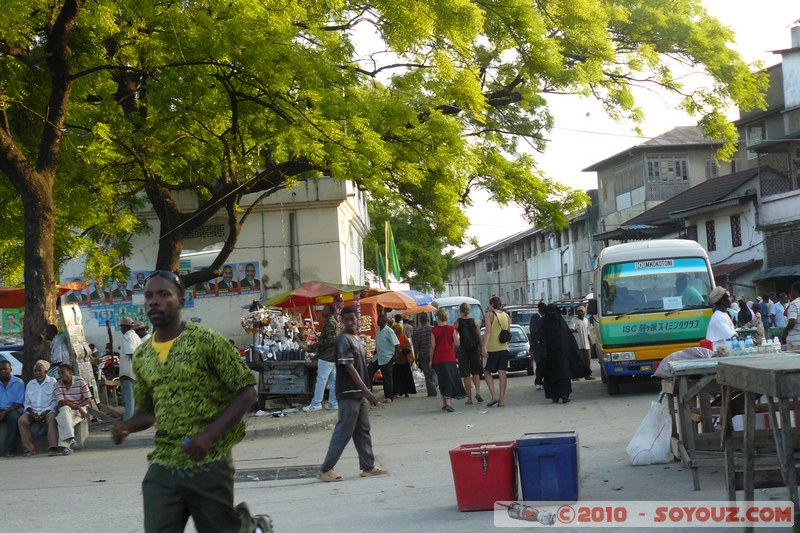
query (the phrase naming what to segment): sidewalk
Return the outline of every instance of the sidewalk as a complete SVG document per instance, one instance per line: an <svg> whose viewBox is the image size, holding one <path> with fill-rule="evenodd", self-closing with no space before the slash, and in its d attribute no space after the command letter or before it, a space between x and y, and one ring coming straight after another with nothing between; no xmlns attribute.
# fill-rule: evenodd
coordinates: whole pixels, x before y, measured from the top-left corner
<svg viewBox="0 0 800 533"><path fill-rule="evenodd" d="M248 413L245 419L247 424L245 439L290 435L333 426L337 422L338 414L336 410L324 410L306 413L298 407L295 413L287 413L281 417L274 417L267 414L260 416L255 413ZM90 425L90 434L85 446L86 450L116 448L111 439L110 429L112 424L108 423L100 423ZM154 443L155 427L150 429L130 435L119 447L152 447Z"/></svg>

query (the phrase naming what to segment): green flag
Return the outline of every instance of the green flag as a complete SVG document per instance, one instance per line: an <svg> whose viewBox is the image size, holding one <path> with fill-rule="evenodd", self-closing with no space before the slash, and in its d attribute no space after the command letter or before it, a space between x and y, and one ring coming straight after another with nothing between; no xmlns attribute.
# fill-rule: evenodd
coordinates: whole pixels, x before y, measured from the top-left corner
<svg viewBox="0 0 800 533"><path fill-rule="evenodd" d="M401 273L397 252L391 228L388 221L386 221L388 238L387 254L389 265L389 270L399 282Z"/></svg>
<svg viewBox="0 0 800 533"><path fill-rule="evenodd" d="M388 281L384 264L383 254L381 254L377 243L375 243L376 260L378 267L378 273L380 277L383 282L383 286L388 287Z"/></svg>

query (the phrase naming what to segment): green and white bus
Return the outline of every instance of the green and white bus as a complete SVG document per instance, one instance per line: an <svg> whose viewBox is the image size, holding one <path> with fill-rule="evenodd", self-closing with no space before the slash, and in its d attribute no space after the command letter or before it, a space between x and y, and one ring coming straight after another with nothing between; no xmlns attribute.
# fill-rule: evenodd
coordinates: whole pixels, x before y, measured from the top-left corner
<svg viewBox="0 0 800 533"><path fill-rule="evenodd" d="M619 394L620 382L653 374L661 360L671 353L698 344L705 336L713 310L708 300L708 295L713 287L713 275L706 251L693 240L666 239L628 243L605 248L599 255L595 278L596 298L589 302L589 313L594 316L602 378L610 394Z"/></svg>

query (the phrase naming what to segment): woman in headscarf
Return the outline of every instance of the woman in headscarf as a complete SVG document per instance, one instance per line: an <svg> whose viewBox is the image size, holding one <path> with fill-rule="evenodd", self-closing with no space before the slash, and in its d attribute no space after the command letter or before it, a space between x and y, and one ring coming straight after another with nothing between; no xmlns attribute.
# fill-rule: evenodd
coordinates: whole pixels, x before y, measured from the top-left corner
<svg viewBox="0 0 800 533"><path fill-rule="evenodd" d="M739 306L739 311L736 322L737 327L743 327L752 320L752 313L750 309L752 306L752 301L746 303L744 299L740 299L738 302Z"/></svg>
<svg viewBox="0 0 800 533"><path fill-rule="evenodd" d="M753 341L756 345L760 345L763 341L765 337L765 331L761 314L758 310L758 307L753 305L752 300L747 303L751 316L751 320L742 326L745 328L756 328L756 333L751 336Z"/></svg>
<svg viewBox="0 0 800 533"><path fill-rule="evenodd" d="M568 403L572 392L571 379L585 376L590 373L590 369L583 360L574 337L556 305L550 304L546 306L540 333L541 349L543 368L542 379L546 398L551 399L555 403Z"/></svg>

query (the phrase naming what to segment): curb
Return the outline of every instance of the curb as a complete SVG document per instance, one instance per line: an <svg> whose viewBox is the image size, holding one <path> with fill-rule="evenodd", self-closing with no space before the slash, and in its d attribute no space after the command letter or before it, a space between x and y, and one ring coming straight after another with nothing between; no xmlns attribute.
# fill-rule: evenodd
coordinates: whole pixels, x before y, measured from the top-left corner
<svg viewBox="0 0 800 533"><path fill-rule="evenodd" d="M259 420L263 418L265 423L273 417L260 417L250 416L246 418L247 423L245 439L252 440L259 438L277 437L323 429L334 425L338 419L338 414L336 410L313 417L315 419L306 421L300 420L292 421L266 426ZM145 432L131 435L121 445L115 445L111 440L110 431L93 431L82 448L88 450L142 447L154 447L154 433L151 429Z"/></svg>

